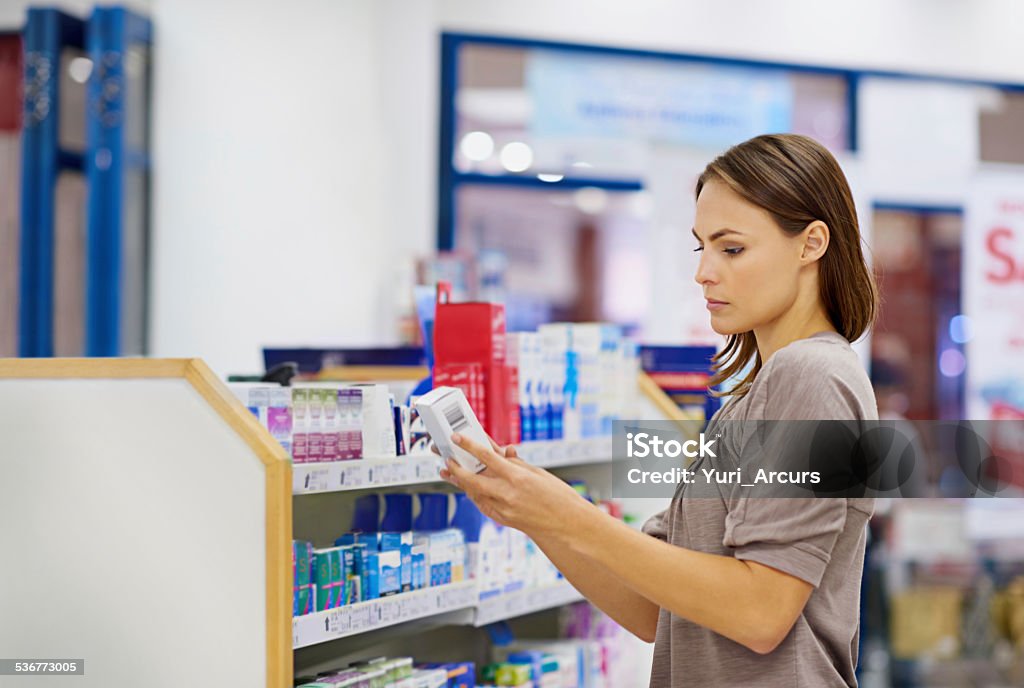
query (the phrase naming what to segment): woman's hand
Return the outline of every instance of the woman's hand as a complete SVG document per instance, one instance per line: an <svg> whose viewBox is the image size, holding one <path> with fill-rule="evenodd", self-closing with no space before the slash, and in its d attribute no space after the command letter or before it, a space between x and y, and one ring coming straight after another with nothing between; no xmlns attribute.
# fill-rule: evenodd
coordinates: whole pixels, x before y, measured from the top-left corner
<svg viewBox="0 0 1024 688"><path fill-rule="evenodd" d="M452 437L453 442L473 455L486 466L486 470L476 474L464 468L452 459L448 459L440 477L465 491L482 512L499 523L530 534L556 537L570 533L589 504L569 485L549 472L525 462L517 456L512 446L503 449L493 442L491 448L480 445L456 433Z"/></svg>

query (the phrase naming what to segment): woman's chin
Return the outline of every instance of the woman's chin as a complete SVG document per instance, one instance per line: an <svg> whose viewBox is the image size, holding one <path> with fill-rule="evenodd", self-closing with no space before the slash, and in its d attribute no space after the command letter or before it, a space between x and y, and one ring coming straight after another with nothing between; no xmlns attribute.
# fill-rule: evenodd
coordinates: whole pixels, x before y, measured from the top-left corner
<svg viewBox="0 0 1024 688"><path fill-rule="evenodd" d="M720 335L725 336L741 334L750 330L750 327L741 327L724 319L717 318L712 316L710 320L710 325L713 331Z"/></svg>

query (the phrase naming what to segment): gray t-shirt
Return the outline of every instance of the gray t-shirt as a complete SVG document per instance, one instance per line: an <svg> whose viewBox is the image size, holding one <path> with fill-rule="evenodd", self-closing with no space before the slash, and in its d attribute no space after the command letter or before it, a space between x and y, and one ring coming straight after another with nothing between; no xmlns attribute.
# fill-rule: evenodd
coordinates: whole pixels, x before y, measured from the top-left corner
<svg viewBox="0 0 1024 688"><path fill-rule="evenodd" d="M648 520L643 531L680 547L762 563L808 582L816 587L786 639L770 654L761 655L706 628L662 610L658 621L650 688L757 686L761 688L856 686L855 669L858 651L860 588L866 539L866 523L873 511L874 499L814 498L730 498L719 486L698 483L682 484L669 508ZM714 435L716 426L726 420L877 420L877 409L870 381L846 338L834 332L822 332L779 349L762 367L747 394L728 403L712 419L705 434Z"/></svg>

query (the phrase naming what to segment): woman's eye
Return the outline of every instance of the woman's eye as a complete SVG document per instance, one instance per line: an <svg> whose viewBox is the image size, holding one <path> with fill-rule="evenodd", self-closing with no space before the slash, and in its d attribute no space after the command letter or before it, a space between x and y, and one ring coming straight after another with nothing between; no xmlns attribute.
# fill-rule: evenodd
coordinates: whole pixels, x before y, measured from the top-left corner
<svg viewBox="0 0 1024 688"><path fill-rule="evenodd" d="M730 255L737 255L744 250L742 247L736 247L730 248L723 249L723 252Z"/></svg>
<svg viewBox="0 0 1024 688"><path fill-rule="evenodd" d="M703 251L703 246L699 246L693 249L694 252L699 252Z"/></svg>

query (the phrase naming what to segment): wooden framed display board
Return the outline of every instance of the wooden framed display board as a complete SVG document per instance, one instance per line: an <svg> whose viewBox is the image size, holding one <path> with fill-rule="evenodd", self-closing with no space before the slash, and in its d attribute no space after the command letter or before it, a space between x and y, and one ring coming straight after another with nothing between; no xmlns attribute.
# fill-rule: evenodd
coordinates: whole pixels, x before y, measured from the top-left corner
<svg viewBox="0 0 1024 688"><path fill-rule="evenodd" d="M0 548L6 563L0 576L0 644L6 658L81 658L85 664L83 686L196 686L201 685L290 686L292 678L291 599L292 468L285 452L201 360L67 359L0 359Z"/></svg>

